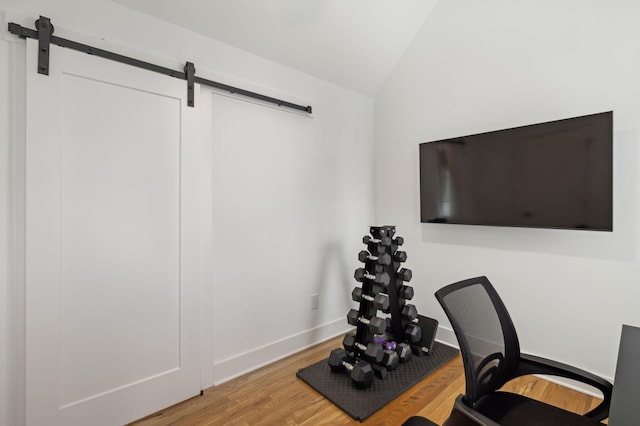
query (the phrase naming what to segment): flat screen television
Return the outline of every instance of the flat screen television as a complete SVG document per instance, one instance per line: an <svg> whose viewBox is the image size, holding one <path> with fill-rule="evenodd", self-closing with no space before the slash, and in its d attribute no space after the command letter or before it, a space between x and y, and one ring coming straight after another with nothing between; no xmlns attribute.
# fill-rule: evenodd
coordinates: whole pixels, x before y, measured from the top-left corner
<svg viewBox="0 0 640 426"><path fill-rule="evenodd" d="M501 226L612 231L613 203L612 199L613 185L612 167L613 155L613 112L595 114L420 144L420 192L421 222Z"/></svg>

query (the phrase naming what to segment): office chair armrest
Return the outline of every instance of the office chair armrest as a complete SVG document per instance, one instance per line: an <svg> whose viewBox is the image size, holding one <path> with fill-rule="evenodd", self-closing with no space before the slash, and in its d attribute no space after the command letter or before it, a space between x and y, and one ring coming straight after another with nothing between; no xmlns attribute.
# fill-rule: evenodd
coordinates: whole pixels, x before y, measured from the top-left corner
<svg viewBox="0 0 640 426"><path fill-rule="evenodd" d="M443 423L443 426L468 426L472 425L485 426L500 426L500 424L485 416L481 413L468 406L464 401L464 395L459 395L456 399L449 418Z"/></svg>
<svg viewBox="0 0 640 426"><path fill-rule="evenodd" d="M596 407L592 410L584 414L584 416L600 421L608 418L613 386L610 382L602 378L584 370L562 363L544 358L527 354L521 354L519 364L515 376L519 376L533 374L541 374L562 377L572 379L589 385L599 390L603 395L603 401Z"/></svg>

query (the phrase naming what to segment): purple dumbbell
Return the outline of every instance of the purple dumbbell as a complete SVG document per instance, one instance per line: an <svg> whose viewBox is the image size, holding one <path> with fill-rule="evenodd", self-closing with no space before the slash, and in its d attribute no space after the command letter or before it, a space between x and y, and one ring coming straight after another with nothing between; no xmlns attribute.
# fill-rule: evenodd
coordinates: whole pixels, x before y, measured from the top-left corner
<svg viewBox="0 0 640 426"><path fill-rule="evenodd" d="M394 351L396 349L397 345L395 341L388 341L382 336L378 336L374 337L374 342L378 344L382 344L382 345L386 350L390 350Z"/></svg>

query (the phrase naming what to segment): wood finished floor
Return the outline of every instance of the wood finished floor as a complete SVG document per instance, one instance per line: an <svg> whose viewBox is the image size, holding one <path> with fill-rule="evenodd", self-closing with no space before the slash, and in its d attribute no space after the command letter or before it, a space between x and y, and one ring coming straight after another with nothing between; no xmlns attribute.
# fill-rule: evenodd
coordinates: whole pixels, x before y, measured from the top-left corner
<svg viewBox="0 0 640 426"><path fill-rule="evenodd" d="M330 350L341 346L342 335L218 386L206 389L202 395L180 403L131 424L138 426L181 425L322 425L399 425L410 416L421 415L440 425L447 418L457 395L464 392L464 375L460 356L456 357L362 423L354 420L306 384L296 377L297 370L328 357ZM553 383L530 376L526 376L508 383L505 389L527 395L572 411L582 413L595 406L600 401L590 396Z"/></svg>

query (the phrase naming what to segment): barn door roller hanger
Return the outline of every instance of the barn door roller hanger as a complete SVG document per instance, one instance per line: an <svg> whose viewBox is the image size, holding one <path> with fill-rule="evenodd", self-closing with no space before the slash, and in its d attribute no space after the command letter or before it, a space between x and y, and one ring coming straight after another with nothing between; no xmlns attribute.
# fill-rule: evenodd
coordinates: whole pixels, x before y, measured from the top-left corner
<svg viewBox="0 0 640 426"><path fill-rule="evenodd" d="M143 61L52 35L55 30L49 18L41 16L35 23L36 30L30 29L12 22L8 24L8 31L13 34L23 39L30 38L38 40L38 74L49 75L50 44L53 44L100 57L184 80L187 82L187 102L189 107L194 107L194 84L196 83L236 94L304 112L312 113L312 106L304 106L221 83L196 76L195 66L191 61L186 63L183 71L176 71L168 68Z"/></svg>

